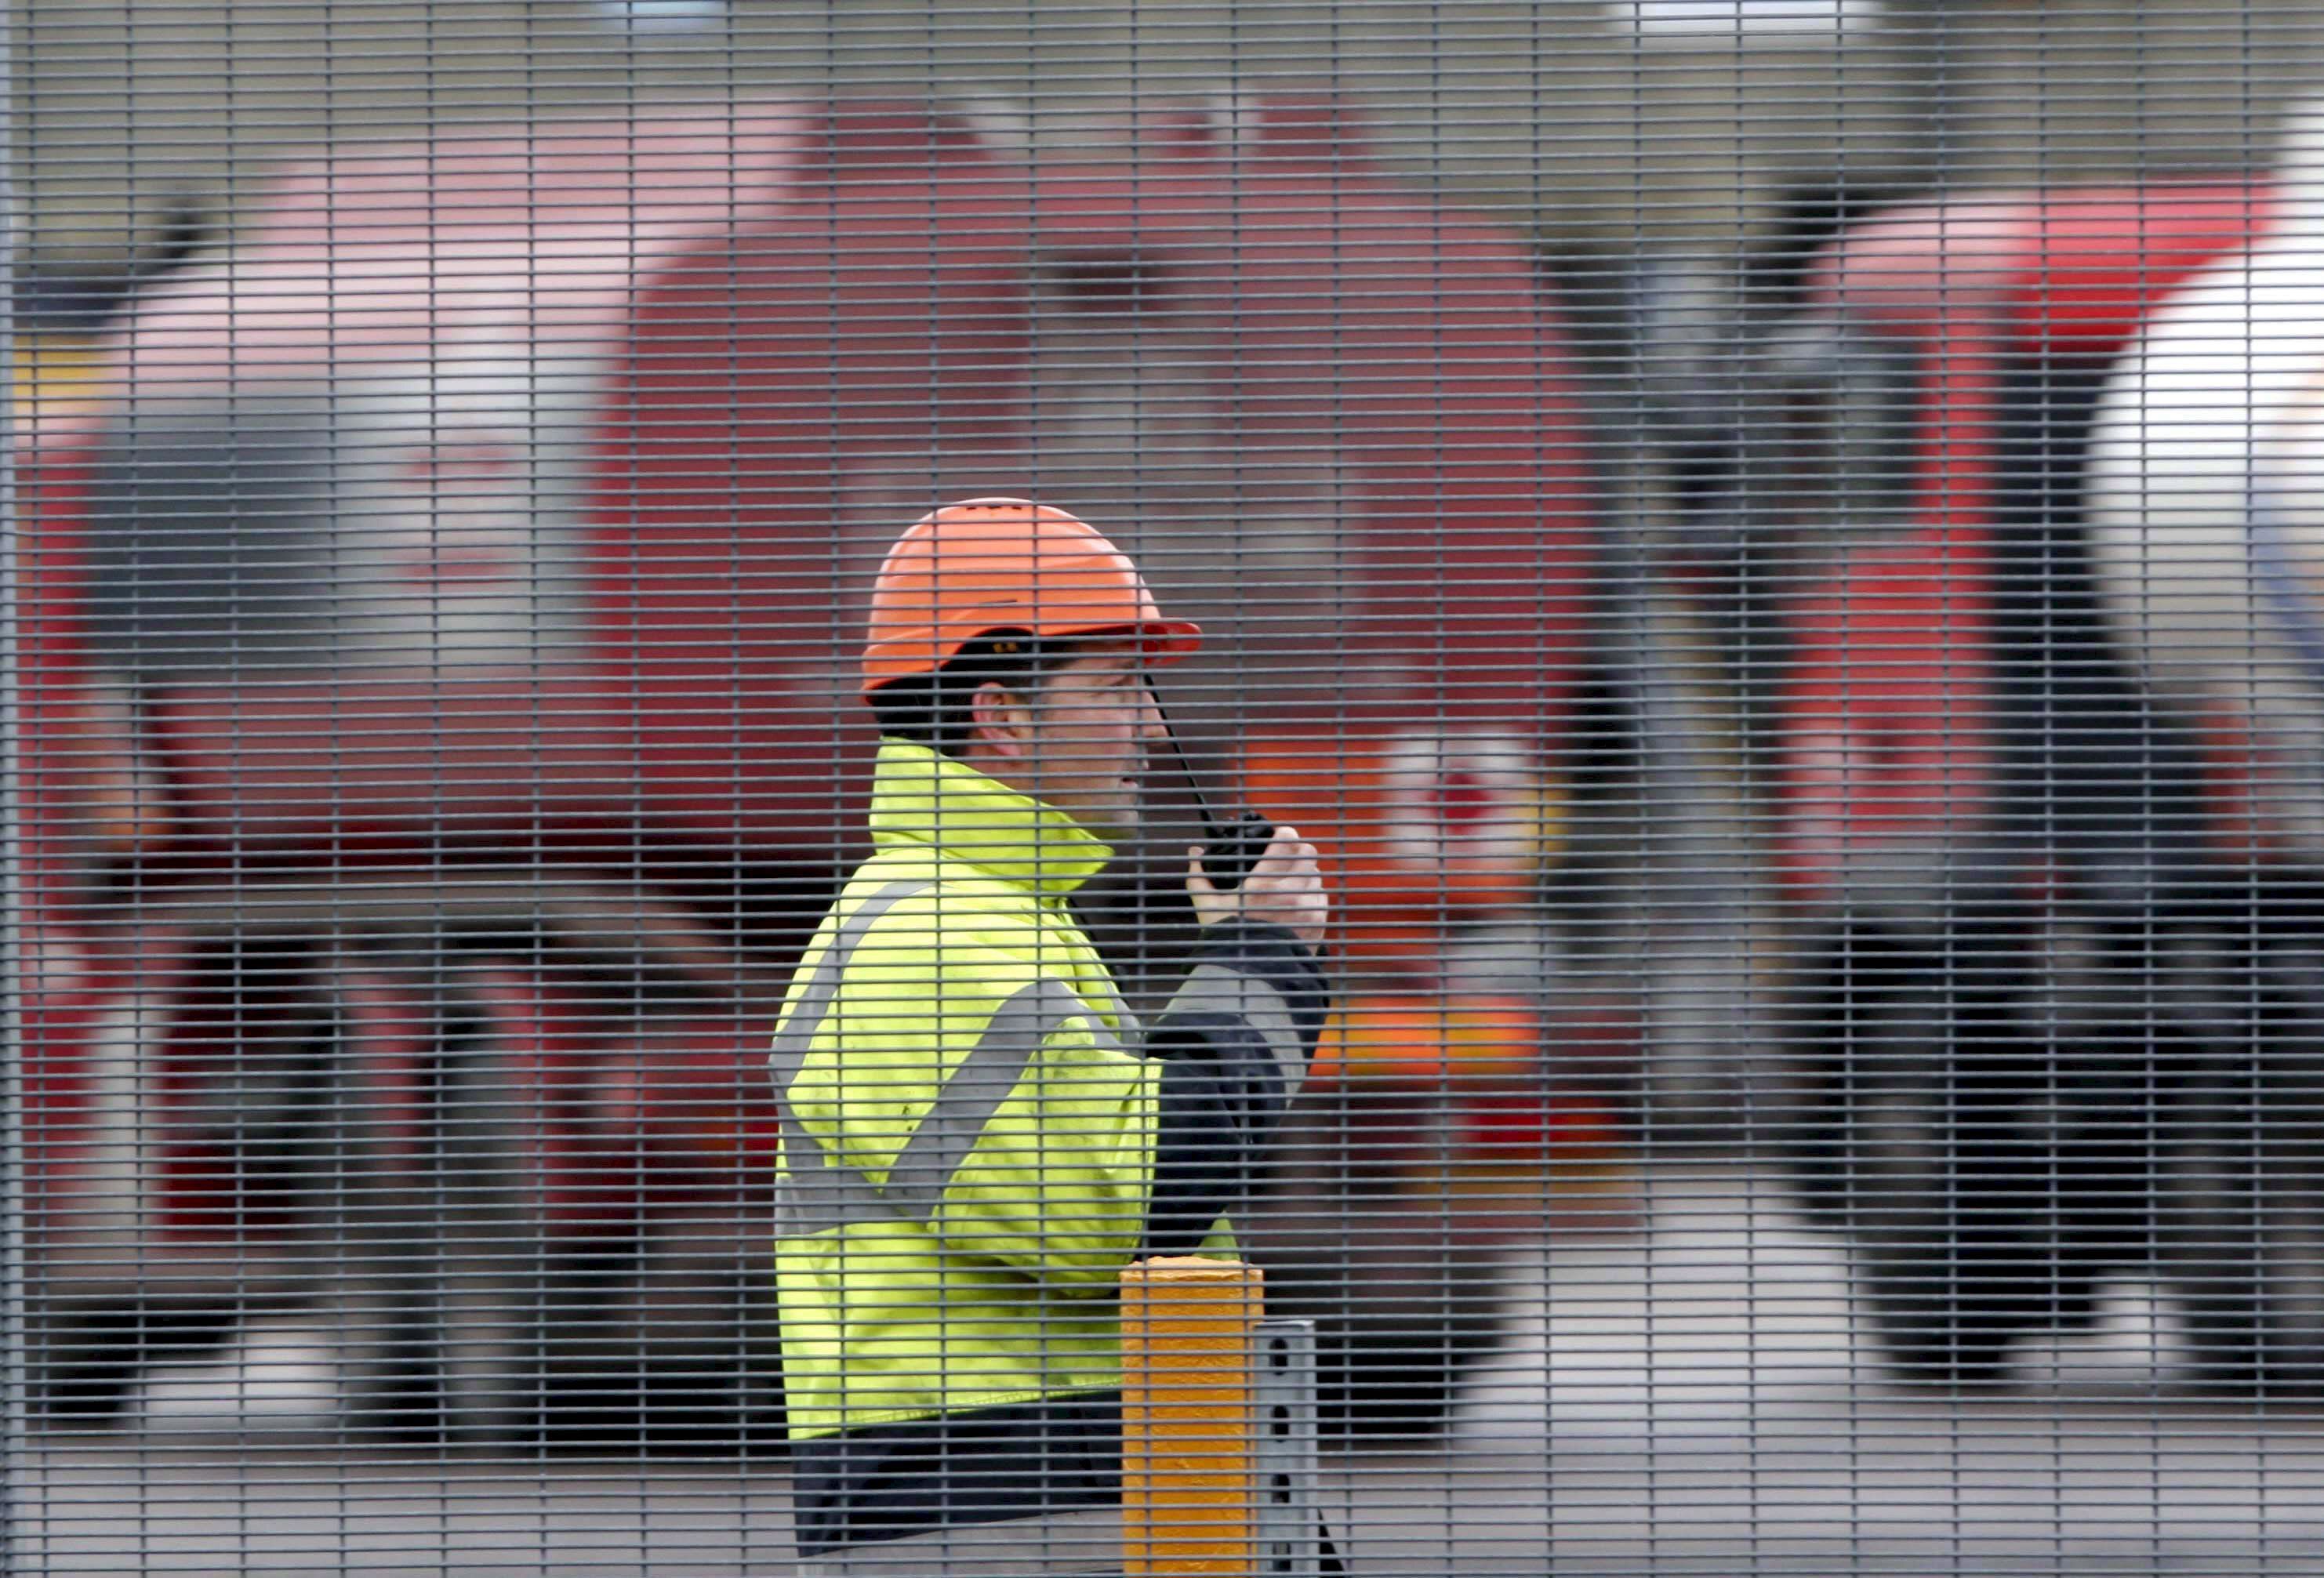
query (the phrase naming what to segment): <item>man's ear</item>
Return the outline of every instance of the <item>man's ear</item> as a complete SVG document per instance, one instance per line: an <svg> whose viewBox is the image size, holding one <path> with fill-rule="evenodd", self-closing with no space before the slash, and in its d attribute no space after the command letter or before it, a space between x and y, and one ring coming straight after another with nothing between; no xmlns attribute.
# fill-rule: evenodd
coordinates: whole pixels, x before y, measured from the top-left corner
<svg viewBox="0 0 2324 1578"><path fill-rule="evenodd" d="M1028 750L1032 726L1031 710L1022 697L997 681L985 681L971 697L971 741L996 757L1012 759L1023 757Z"/></svg>

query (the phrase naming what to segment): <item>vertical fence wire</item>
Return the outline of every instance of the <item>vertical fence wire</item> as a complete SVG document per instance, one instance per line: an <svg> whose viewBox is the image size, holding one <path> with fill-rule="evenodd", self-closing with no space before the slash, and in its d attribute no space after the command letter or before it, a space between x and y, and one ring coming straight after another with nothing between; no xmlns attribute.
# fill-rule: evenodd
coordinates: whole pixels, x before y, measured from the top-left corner
<svg viewBox="0 0 2324 1578"><path fill-rule="evenodd" d="M2324 22L2288 0L26 0L0 23L8 445L0 460L0 912L9 972L0 1170L0 1454L10 1572L1558 1574L1563 1578L2324 1572L2315 1406L2324 1389L2323 548L2317 488ZM1177 1276L1235 1293L1124 1341L1121 1312Z"/></svg>

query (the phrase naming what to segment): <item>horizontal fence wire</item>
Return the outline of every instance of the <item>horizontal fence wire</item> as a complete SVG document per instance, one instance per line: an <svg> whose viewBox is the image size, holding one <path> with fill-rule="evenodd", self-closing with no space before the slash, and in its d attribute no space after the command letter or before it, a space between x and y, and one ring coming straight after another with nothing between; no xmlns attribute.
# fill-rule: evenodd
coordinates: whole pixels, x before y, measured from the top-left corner
<svg viewBox="0 0 2324 1578"><path fill-rule="evenodd" d="M10 1573L1059 1575L2056 1578L2324 1574L2324 12L2287 0L25 0L5 13L7 445L0 458L1 1454Z"/></svg>

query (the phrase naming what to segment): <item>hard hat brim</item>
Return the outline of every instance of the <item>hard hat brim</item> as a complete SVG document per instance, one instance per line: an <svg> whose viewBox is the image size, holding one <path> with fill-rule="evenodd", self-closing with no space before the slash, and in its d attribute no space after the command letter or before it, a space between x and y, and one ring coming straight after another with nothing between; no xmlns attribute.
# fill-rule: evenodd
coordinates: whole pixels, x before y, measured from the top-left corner
<svg viewBox="0 0 2324 1578"><path fill-rule="evenodd" d="M1082 627L1044 629L1037 633L1039 641L1093 640L1111 636L1140 638L1144 655L1156 667L1176 663L1197 651L1202 644L1202 628L1192 621L1157 620L1131 624L1102 624ZM941 659L932 664L926 654L890 653L866 659L860 690L867 696L895 680L927 675L937 670L975 636L972 634L948 645ZM1012 629L1016 626L998 626L993 629Z"/></svg>
<svg viewBox="0 0 2324 1578"><path fill-rule="evenodd" d="M1136 627L1134 632L1144 637L1147 655L1157 662L1167 663L1178 661L1200 649L1202 635L1201 627L1193 622L1167 620L1153 622Z"/></svg>

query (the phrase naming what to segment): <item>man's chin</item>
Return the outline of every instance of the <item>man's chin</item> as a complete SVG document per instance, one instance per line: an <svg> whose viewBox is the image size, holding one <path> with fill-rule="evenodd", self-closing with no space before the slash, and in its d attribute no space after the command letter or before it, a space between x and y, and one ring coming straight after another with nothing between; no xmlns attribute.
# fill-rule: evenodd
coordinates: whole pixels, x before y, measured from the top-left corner
<svg viewBox="0 0 2324 1578"><path fill-rule="evenodd" d="M1138 807L1132 806L1112 811L1093 829L1101 836L1116 841L1134 838L1143 829L1143 818Z"/></svg>
<svg viewBox="0 0 2324 1578"><path fill-rule="evenodd" d="M1137 799L1123 802L1110 802L1076 807L1071 813L1078 823L1095 836L1111 841L1134 837L1141 829L1143 823L1142 806Z"/></svg>

